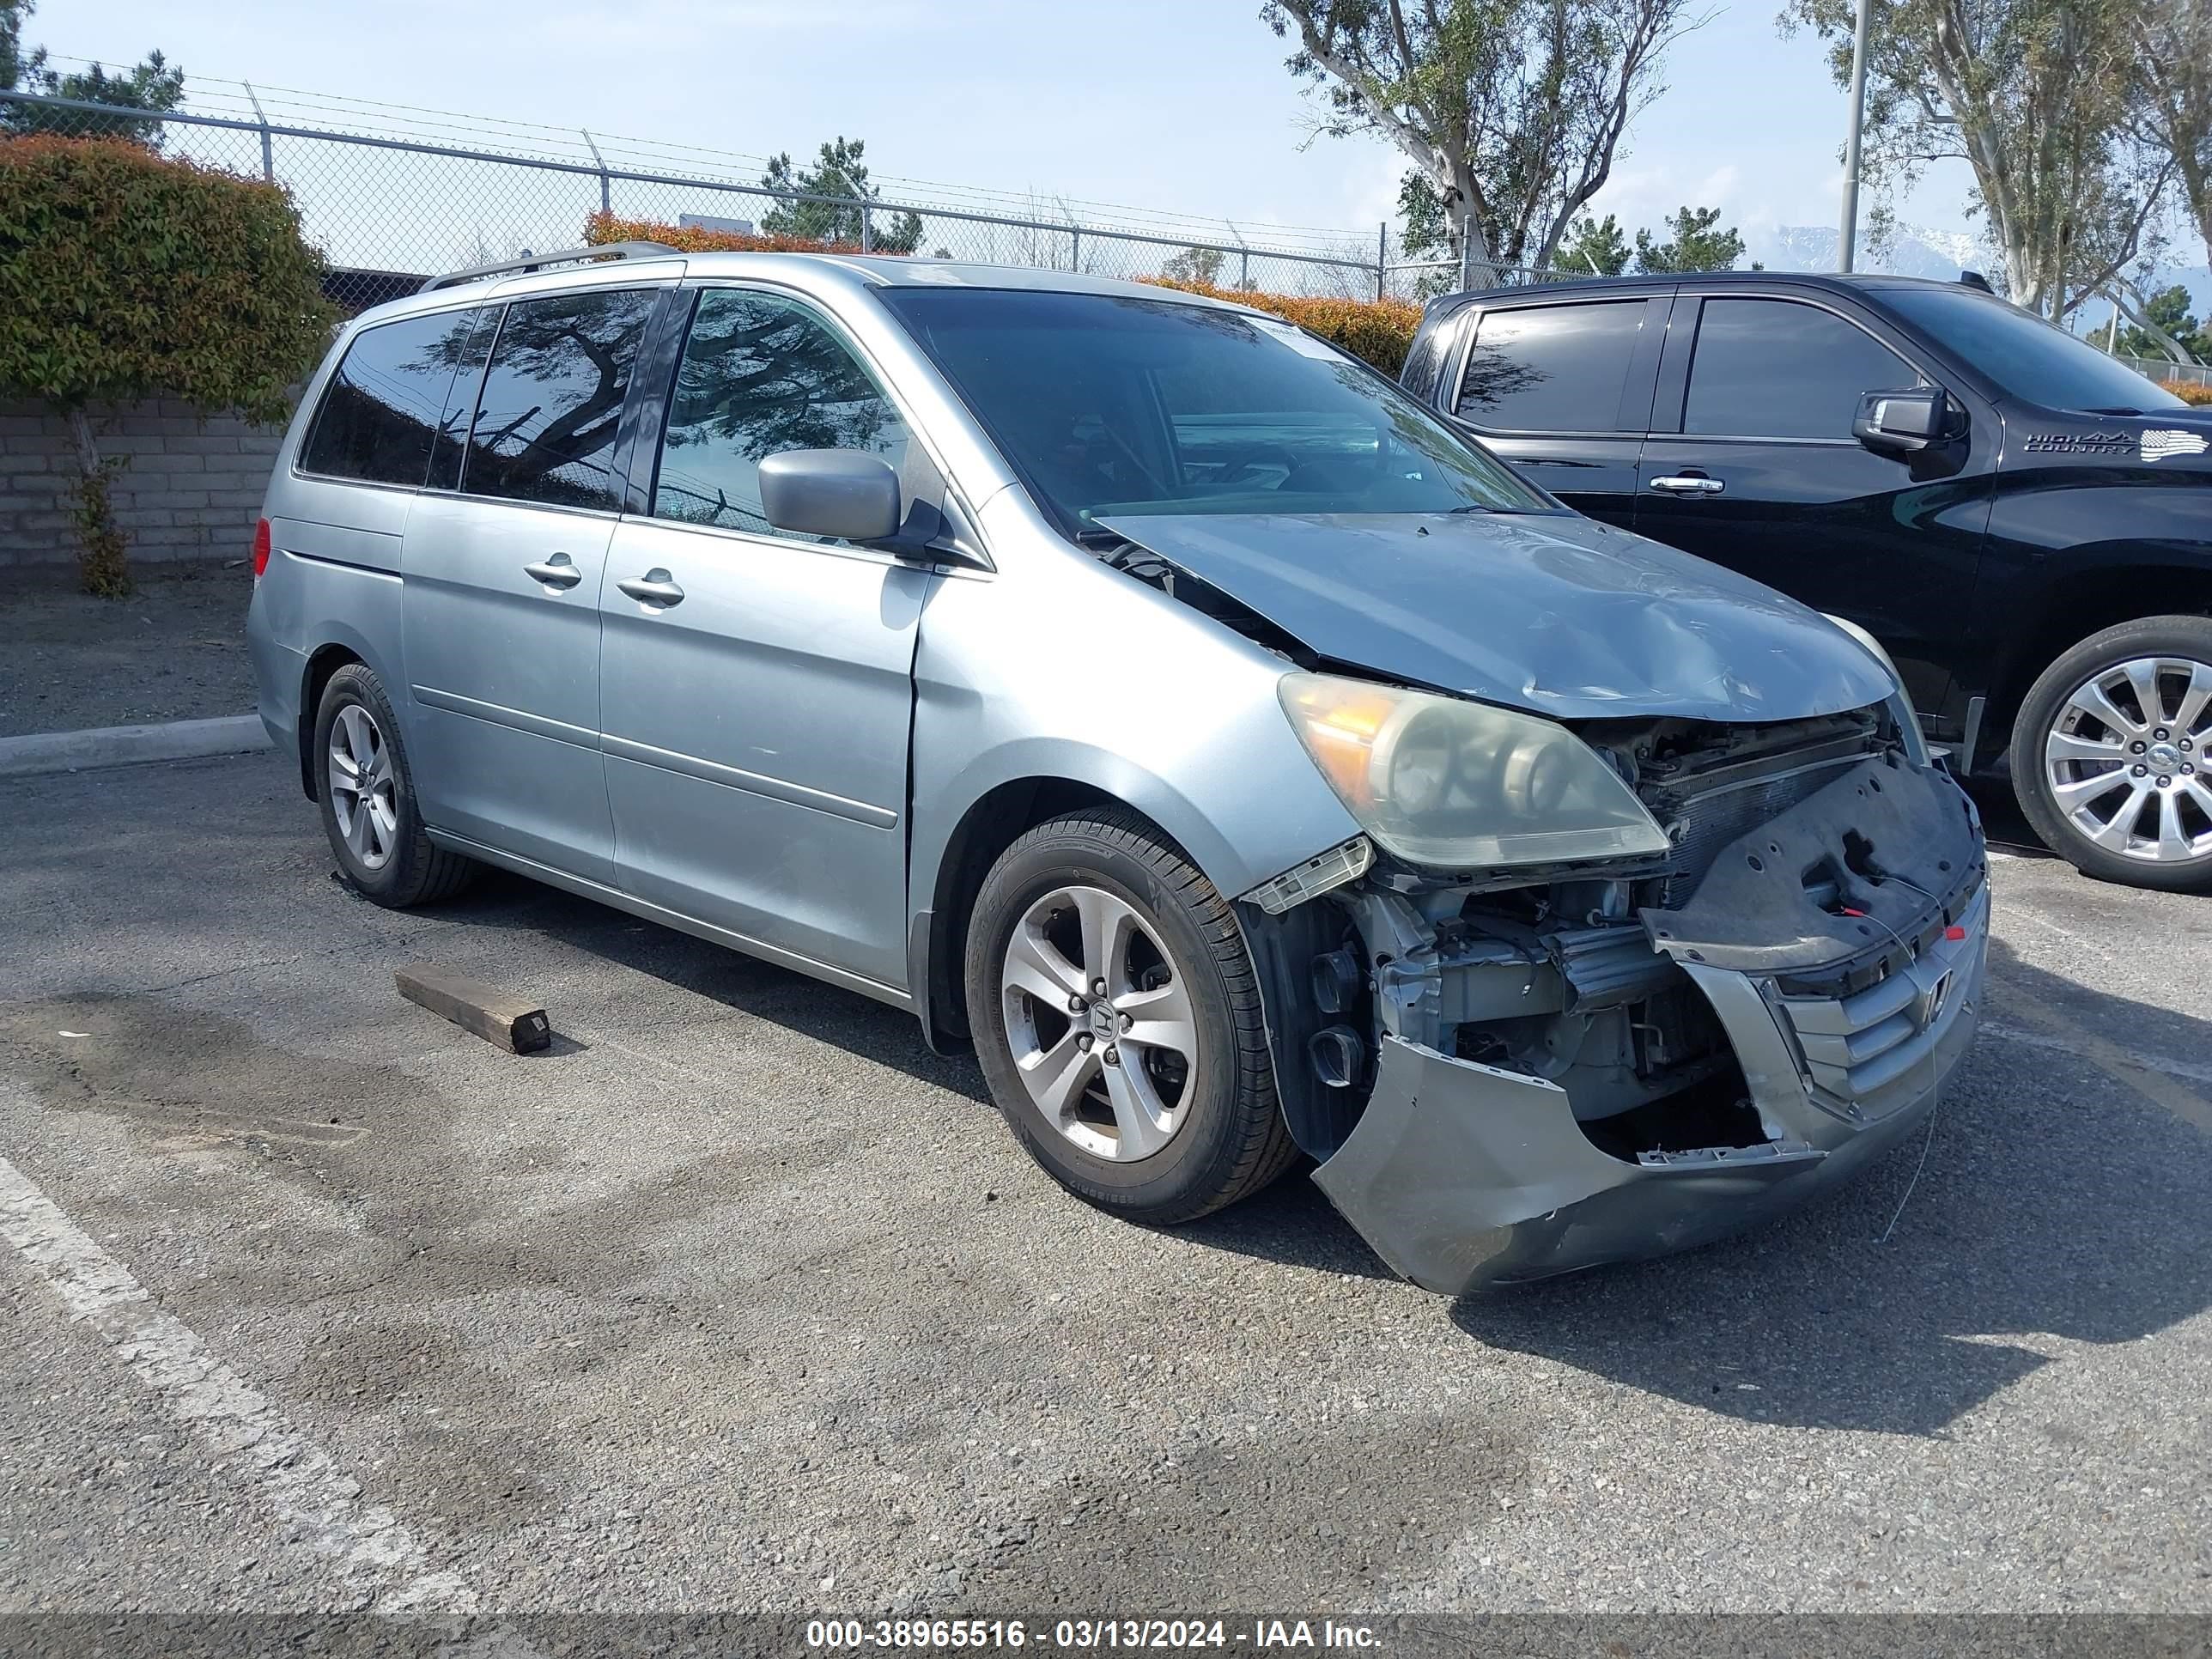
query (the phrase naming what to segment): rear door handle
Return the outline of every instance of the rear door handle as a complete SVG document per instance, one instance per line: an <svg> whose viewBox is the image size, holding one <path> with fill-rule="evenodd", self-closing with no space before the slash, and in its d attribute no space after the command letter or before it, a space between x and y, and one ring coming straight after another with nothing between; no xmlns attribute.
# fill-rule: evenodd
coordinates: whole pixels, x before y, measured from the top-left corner
<svg viewBox="0 0 2212 1659"><path fill-rule="evenodd" d="M562 552L555 552L544 562L530 563L523 567L525 574L539 582L551 587L562 589L572 588L582 580L582 573L574 565L569 556Z"/></svg>
<svg viewBox="0 0 2212 1659"><path fill-rule="evenodd" d="M1717 495L1723 492L1725 487L1723 481L1701 476L1663 476L1650 479L1648 487L1654 490L1679 495Z"/></svg>
<svg viewBox="0 0 2212 1659"><path fill-rule="evenodd" d="M641 603L665 608L680 603L684 597L684 592L665 568L654 568L641 577L619 580L617 585L621 592Z"/></svg>

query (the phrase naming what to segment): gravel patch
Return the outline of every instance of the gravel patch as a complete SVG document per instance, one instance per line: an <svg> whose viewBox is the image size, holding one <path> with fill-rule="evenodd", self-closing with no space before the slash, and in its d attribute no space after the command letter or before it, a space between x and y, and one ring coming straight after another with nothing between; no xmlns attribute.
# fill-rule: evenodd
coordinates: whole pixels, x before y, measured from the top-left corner
<svg viewBox="0 0 2212 1659"><path fill-rule="evenodd" d="M214 563L141 568L137 593L125 600L105 600L78 592L74 568L11 571L7 597L0 601L0 737L250 714L257 701L243 632L252 583L245 567Z"/></svg>

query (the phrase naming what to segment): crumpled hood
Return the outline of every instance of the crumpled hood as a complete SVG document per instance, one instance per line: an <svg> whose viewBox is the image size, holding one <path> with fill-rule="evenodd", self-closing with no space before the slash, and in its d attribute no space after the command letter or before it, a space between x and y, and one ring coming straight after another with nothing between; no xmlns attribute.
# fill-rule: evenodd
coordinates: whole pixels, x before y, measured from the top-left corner
<svg viewBox="0 0 2212 1659"><path fill-rule="evenodd" d="M1804 718L1868 706L1893 695L1893 679L1866 649L1814 612L1759 584L1682 552L1575 514L1129 515L1103 521L1103 526L1240 601L1322 657L1373 672L1564 720L1652 716L1754 721Z"/></svg>

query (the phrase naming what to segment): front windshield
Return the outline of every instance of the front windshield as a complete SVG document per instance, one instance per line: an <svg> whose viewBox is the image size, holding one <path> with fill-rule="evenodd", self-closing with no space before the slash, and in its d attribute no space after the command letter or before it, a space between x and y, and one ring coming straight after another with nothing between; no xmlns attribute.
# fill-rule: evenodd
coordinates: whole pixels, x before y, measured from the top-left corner
<svg viewBox="0 0 2212 1659"><path fill-rule="evenodd" d="M1912 288L1892 290L1884 296L1905 318L2014 397L2056 410L2123 413L2185 407L2181 399L2082 341L1996 298L1965 289Z"/></svg>
<svg viewBox="0 0 2212 1659"><path fill-rule="evenodd" d="M966 401L1033 493L1076 534L1097 520L1146 514L1389 514L1548 510L1551 503L1378 374L1291 326L1214 307L1122 296L1043 291L894 287L881 295Z"/></svg>

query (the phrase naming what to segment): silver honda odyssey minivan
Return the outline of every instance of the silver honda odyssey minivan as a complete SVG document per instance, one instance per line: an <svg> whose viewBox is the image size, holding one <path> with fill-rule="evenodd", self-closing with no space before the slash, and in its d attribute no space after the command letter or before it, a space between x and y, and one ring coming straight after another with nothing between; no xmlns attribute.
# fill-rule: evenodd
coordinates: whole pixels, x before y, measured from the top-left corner
<svg viewBox="0 0 2212 1659"><path fill-rule="evenodd" d="M1146 1222L1186 1222L1255 1192L1299 1162L1394 1269L1446 1293L1674 1249L1733 1231L1843 1180L1923 1123L1976 1028L1990 901L1974 809L1926 751L1896 676L1872 643L1751 581L1571 512L1362 363L1261 312L1143 285L909 259L676 252L631 244L442 278L347 325L303 398L267 493L249 627L264 721L319 811L343 879L386 906L436 901L495 865L913 1011L939 1048L972 1048L1005 1119L1041 1165L1085 1200Z"/></svg>

